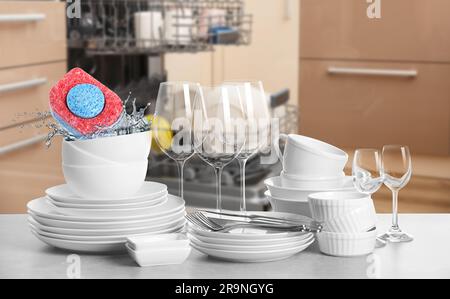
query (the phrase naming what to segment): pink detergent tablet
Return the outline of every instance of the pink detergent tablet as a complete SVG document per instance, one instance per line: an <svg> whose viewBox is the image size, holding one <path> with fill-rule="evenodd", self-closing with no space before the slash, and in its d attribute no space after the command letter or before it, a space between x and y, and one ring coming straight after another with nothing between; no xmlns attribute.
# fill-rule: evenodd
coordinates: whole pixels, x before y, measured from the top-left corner
<svg viewBox="0 0 450 299"><path fill-rule="evenodd" d="M118 122L123 113L123 105L120 97L86 72L79 68L74 68L65 75L50 91L50 106L53 117L70 133L76 137L93 134L101 128L110 127Z"/></svg>

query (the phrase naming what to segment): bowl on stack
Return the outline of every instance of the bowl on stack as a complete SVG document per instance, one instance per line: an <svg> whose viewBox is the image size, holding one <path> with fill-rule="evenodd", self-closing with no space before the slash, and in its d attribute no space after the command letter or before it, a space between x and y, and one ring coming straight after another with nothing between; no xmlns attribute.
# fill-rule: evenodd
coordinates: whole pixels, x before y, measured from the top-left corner
<svg viewBox="0 0 450 299"><path fill-rule="evenodd" d="M283 156L283 170L280 176L267 179L265 183L268 189L266 196L271 203L274 210L278 212L291 212L311 217L310 207L308 201L308 195L313 193L322 192L351 191L355 191L352 181L352 177L346 177L343 171L348 159L348 155L343 151L327 143L305 136L291 134L286 136L286 144Z"/></svg>
<svg viewBox="0 0 450 299"><path fill-rule="evenodd" d="M106 137L89 140L63 141L63 170L66 184L49 188L46 192L46 196L32 201L28 203L29 225L34 235L42 241L52 246L67 250L85 252L113 252L126 250L125 244L128 237L173 233L183 230L185 223L185 204L182 199L168 194L166 185L153 182L145 182L151 139L150 132L111 137Z"/></svg>
<svg viewBox="0 0 450 299"><path fill-rule="evenodd" d="M371 253L375 248L377 235L376 226L376 212L370 195L363 194L356 192L323 192L309 195L309 199L312 216L314 220L323 224L323 231L316 235L319 245L320 251L325 254L335 256L359 256Z"/></svg>

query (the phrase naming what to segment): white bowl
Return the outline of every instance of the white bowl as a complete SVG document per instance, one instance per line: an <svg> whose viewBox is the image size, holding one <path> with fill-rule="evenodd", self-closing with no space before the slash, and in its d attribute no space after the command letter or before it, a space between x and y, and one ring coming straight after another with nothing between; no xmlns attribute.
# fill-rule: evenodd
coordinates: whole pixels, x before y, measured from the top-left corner
<svg viewBox="0 0 450 299"><path fill-rule="evenodd" d="M82 158L87 153L102 160L119 163L127 163L141 161L149 157L151 145L151 131L145 132L126 135L122 135L113 137L107 137L85 140L79 140L67 142L65 146L70 146L74 151L78 150L81 157L74 157L73 156L74 161L83 161L83 159L88 159L88 157ZM65 157L65 159L71 159L72 157ZM77 164L66 164L69 165L79 165ZM72 150L70 154L75 154ZM83 162L80 166L85 164Z"/></svg>
<svg viewBox="0 0 450 299"><path fill-rule="evenodd" d="M354 192L321 192L319 193L313 193L308 196L310 206L313 219L319 222L323 222L334 219L338 217L342 217L359 208L364 208L368 210L368 213L371 213L376 216L374 205L370 195Z"/></svg>
<svg viewBox="0 0 450 299"><path fill-rule="evenodd" d="M308 201L301 201L285 199L282 199L271 196L270 191L265 191L265 195L271 204L274 211L277 212L291 213L305 216L310 217L311 217L311 213L309 203Z"/></svg>
<svg viewBox="0 0 450 299"><path fill-rule="evenodd" d="M81 166L100 166L117 165L120 163L110 160L106 159L101 156L96 155L82 149L73 145L73 141L66 141L64 140L62 144L62 164L68 165Z"/></svg>
<svg viewBox="0 0 450 299"><path fill-rule="evenodd" d="M283 169L287 174L294 175L316 177L334 177L343 171L348 159L347 153L336 147L319 140L304 136L291 134L288 135L283 160Z"/></svg>
<svg viewBox="0 0 450 299"><path fill-rule="evenodd" d="M281 185L288 188L311 189L335 189L344 187L352 185L353 176L346 176L343 172L339 175L334 177L326 177L318 178L304 177L292 175L287 174L285 171L282 171L280 176L281 180Z"/></svg>
<svg viewBox="0 0 450 299"><path fill-rule="evenodd" d="M377 217L374 208L369 205L361 208L355 209L348 213L325 221L323 224L323 230L328 232L347 233L358 233L365 232L374 227L376 227L377 221Z"/></svg>
<svg viewBox="0 0 450 299"><path fill-rule="evenodd" d="M319 246L319 250L326 255L342 257L363 256L371 253L375 250L376 242L377 232L375 228L374 230L367 232L355 234L346 234L327 232L321 232L316 234Z"/></svg>
<svg viewBox="0 0 450 299"><path fill-rule="evenodd" d="M148 166L148 160L140 162L122 165L106 166L99 166L87 167L63 165L63 171L65 179L71 190L80 197L92 199L103 199L107 200L114 199L122 199L137 193L142 186L145 180Z"/></svg>
<svg viewBox="0 0 450 299"><path fill-rule="evenodd" d="M297 188L283 187L281 181L281 177L273 177L268 179L264 182L271 194L271 195L275 197L289 200L306 201L308 200L308 195L312 193L334 191L347 191L351 192L356 190L353 185L354 184L349 185L345 185L341 188L334 188L330 189L326 188L308 189Z"/></svg>

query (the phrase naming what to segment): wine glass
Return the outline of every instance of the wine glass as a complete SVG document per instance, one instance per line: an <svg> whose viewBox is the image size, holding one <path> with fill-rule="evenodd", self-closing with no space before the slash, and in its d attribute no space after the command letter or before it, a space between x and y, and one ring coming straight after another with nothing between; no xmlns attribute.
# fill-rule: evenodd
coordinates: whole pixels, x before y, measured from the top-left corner
<svg viewBox="0 0 450 299"><path fill-rule="evenodd" d="M388 232L379 237L382 239L392 243L407 242L413 241L413 237L400 229L398 222L398 194L401 189L407 185L411 178L412 174L412 165L410 152L408 146L396 145L387 145L383 147L382 158L382 172L385 179L384 182L387 187L392 191L393 205L393 210L392 225Z"/></svg>
<svg viewBox="0 0 450 299"><path fill-rule="evenodd" d="M362 193L368 194L372 194L379 190L379 189L383 183L383 176L381 170L381 154L379 150L373 149L359 149L355 151L352 168L352 173L354 185L357 190Z"/></svg>
<svg viewBox="0 0 450 299"><path fill-rule="evenodd" d="M187 82L162 82L160 86L156 104L155 113L152 123L154 137L160 149L168 156L176 162L179 173L179 191L180 197L184 198L184 168L186 161L192 157L195 153L192 140L192 131L193 109L194 100L200 91L200 84Z"/></svg>
<svg viewBox="0 0 450 299"><path fill-rule="evenodd" d="M217 210L222 211L221 188L221 179L223 168L236 158L241 151L245 143L245 135L242 129L244 125L245 114L238 88L235 86L227 86L224 85L216 87L202 87L200 92L195 99L194 108L194 129L193 133L195 150L201 159L214 168L216 177L217 189L216 187Z"/></svg>
<svg viewBox="0 0 450 299"><path fill-rule="evenodd" d="M245 170L248 160L258 153L263 148L269 145L270 117L266 96L262 82L258 81L255 82L237 81L224 82L224 86L236 86L238 90L240 98L241 98L245 116L243 130L246 138L246 142L237 158L240 167L241 183L241 201L240 210L244 212L247 210L246 203L246 181Z"/></svg>

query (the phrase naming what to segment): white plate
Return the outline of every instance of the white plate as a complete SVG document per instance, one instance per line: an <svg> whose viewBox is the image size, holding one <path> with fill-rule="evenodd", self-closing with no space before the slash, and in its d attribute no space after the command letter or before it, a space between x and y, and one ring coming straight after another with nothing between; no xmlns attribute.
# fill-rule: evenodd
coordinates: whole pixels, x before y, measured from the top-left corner
<svg viewBox="0 0 450 299"><path fill-rule="evenodd" d="M78 215L80 216L62 214L60 209L50 205L46 199L47 198L41 198L30 201L27 205L27 208L35 215L45 218L68 221L105 222L139 220L147 219L148 220L165 215L174 213L184 209L184 200L178 197L172 195L168 195L168 199L164 204L153 207L142 213L133 215L123 216L116 215L88 216Z"/></svg>
<svg viewBox="0 0 450 299"><path fill-rule="evenodd" d="M292 242L286 242L278 244L274 244L268 245L264 244L254 245L231 245L219 244L204 242L198 239L194 236L189 234L189 239L190 237L192 243L201 247L218 250L243 251L263 251L280 250L293 248L301 246L306 244L315 238L312 234L307 238L303 240Z"/></svg>
<svg viewBox="0 0 450 299"><path fill-rule="evenodd" d="M150 212L154 209L162 205L167 201L167 196L163 201L152 206L146 207L137 208L119 209L84 209L64 208L58 207L52 204L48 198L46 197L48 205L52 206L61 214L75 216L80 216L84 217L87 216L96 218L99 217L132 216L139 215L144 215Z"/></svg>
<svg viewBox="0 0 450 299"><path fill-rule="evenodd" d="M136 203L116 204L86 204L82 202L77 204L73 203L66 203L57 201L52 198L48 196L47 197L51 204L55 206L60 208L77 209L101 210L107 209L112 210L120 210L127 209L142 208L151 207L156 205L166 200L167 198L167 194L165 194L158 198L146 201Z"/></svg>
<svg viewBox="0 0 450 299"><path fill-rule="evenodd" d="M143 220L125 221L103 222L87 222L67 221L45 218L38 216L32 212L28 210L28 214L34 218L35 220L44 225L54 227L72 229L119 229L134 228L146 226L156 225L178 219L179 217L184 217L185 213L183 206L179 211L166 215Z"/></svg>
<svg viewBox="0 0 450 299"><path fill-rule="evenodd" d="M285 259L290 257L308 248L315 241L313 240L308 243L300 246L287 249L277 250L250 251L242 251L220 250L206 248L198 245L192 244L192 247L205 254L212 257L228 261L235 262L245 262L249 263L254 262L264 262L275 261Z"/></svg>
<svg viewBox="0 0 450 299"><path fill-rule="evenodd" d="M35 227L41 231L58 234L80 236L109 236L132 235L141 234L150 232L154 231L158 231L172 228L172 227L176 226L184 220L184 215L174 220L169 221L164 223L148 226L143 226L134 228L114 229L71 229L54 227L42 225L31 217L28 217L28 221Z"/></svg>
<svg viewBox="0 0 450 299"><path fill-rule="evenodd" d="M69 203L100 204L118 204L135 203L148 201L162 196L167 194L167 187L166 185L154 182L144 182L144 184L141 188L136 195L121 199L104 200L98 199L88 199L82 198L76 195L72 192L67 184L57 186L50 188L45 191L48 196L57 201L64 203Z"/></svg>
<svg viewBox="0 0 450 299"><path fill-rule="evenodd" d="M121 242L125 243L128 237L142 236L149 235L164 234L176 232L180 231L185 225L185 221L183 220L176 223L172 224L172 227L164 229L145 232L146 233L132 234L121 235L113 236L89 236L73 235L59 234L47 232L41 230L29 223L30 228L39 234L47 237L60 239L64 240L79 241L97 241L104 242L102 241L109 242L114 241Z"/></svg>
<svg viewBox="0 0 450 299"><path fill-rule="evenodd" d="M310 233L303 233L303 235L298 236L290 238L280 238L255 240L239 239L234 239L212 238L196 234L197 233L188 227L188 233L189 233L199 240L203 242L215 244L220 245L243 246L253 246L270 245L285 244L293 242L298 242L309 238L314 234Z"/></svg>
<svg viewBox="0 0 450 299"><path fill-rule="evenodd" d="M125 247L125 243L121 242L88 242L74 241L64 240L56 238L51 238L43 236L32 230L32 233L40 240L50 246L70 251L82 252L93 253L109 253L124 252L126 248Z"/></svg>

